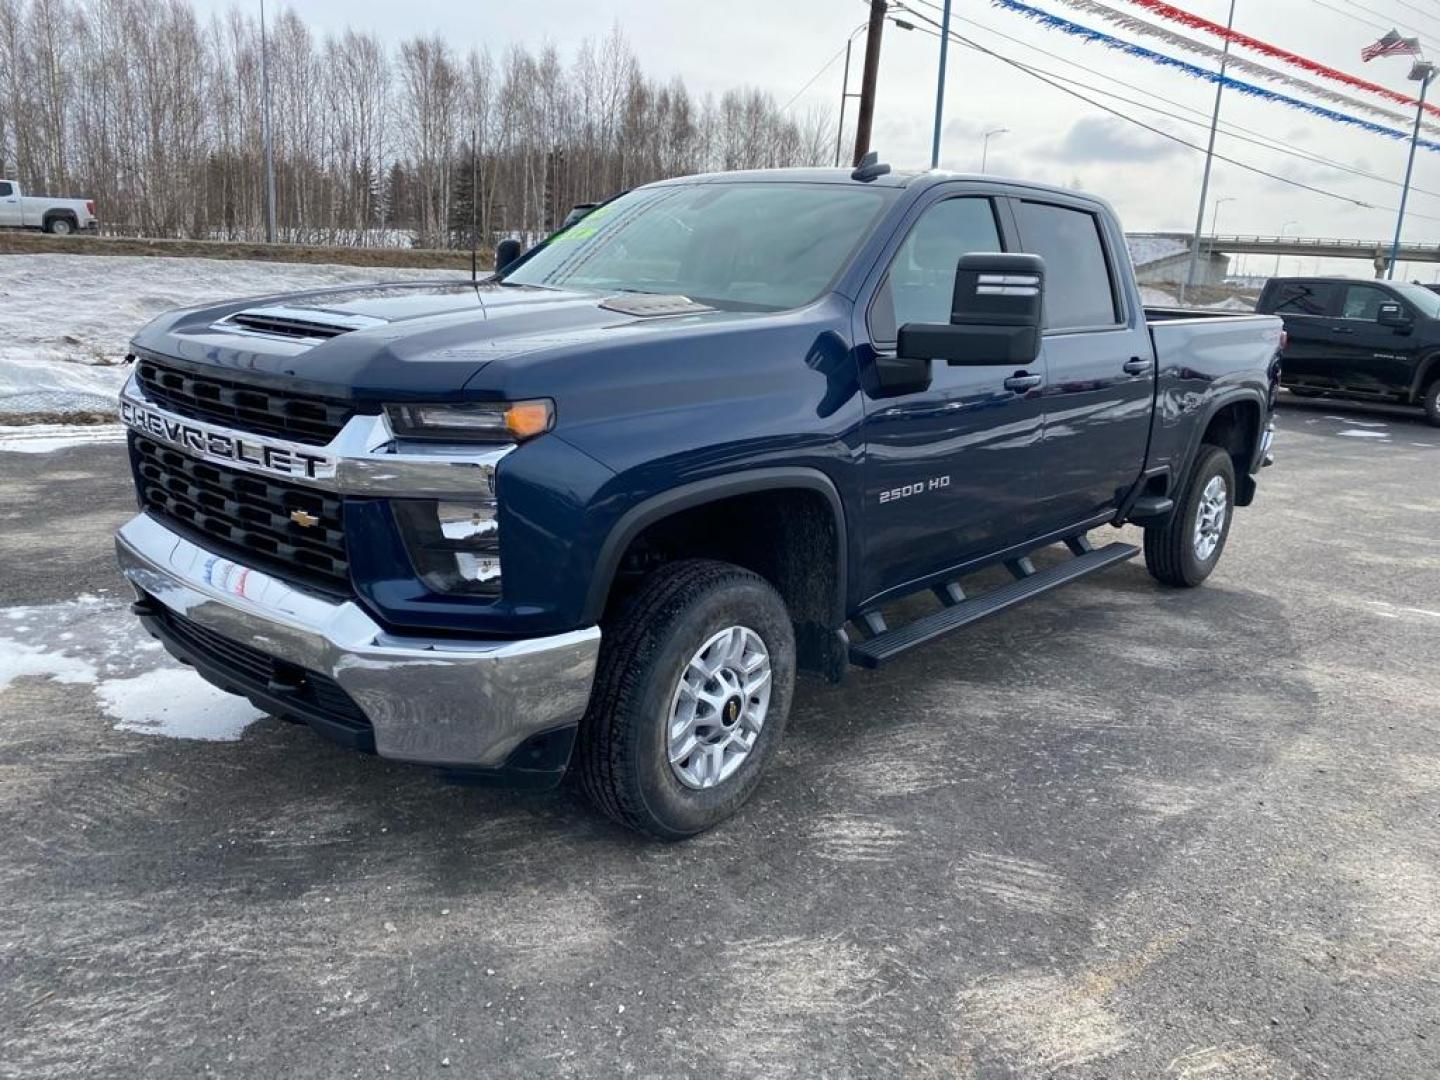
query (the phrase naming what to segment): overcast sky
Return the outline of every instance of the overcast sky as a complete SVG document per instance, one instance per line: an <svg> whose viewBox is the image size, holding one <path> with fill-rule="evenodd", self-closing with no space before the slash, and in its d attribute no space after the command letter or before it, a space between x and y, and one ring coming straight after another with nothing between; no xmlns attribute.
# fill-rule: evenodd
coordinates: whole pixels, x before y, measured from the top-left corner
<svg viewBox="0 0 1440 1080"><path fill-rule="evenodd" d="M320 33L351 27L377 31L391 41L439 30L461 51L479 44L498 54L510 45L554 43L567 58L585 37L599 38L618 22L648 75L680 77L699 94L744 84L759 85L784 103L842 49L847 35L865 21L869 0L476 0L470 4L448 0L299 0L293 8ZM951 46L941 167L977 171L984 130L1009 129L990 142L989 172L1080 187L1112 200L1129 230L1193 228L1204 156L1112 117L974 50ZM1290 234L1388 240L1393 232L1407 145L1279 105L1225 93L1221 119L1393 181L1392 185L1221 136L1216 150L1251 165L1373 205L1372 210L1301 190L1217 160L1205 214L1208 232L1215 199L1221 198L1219 230L1275 234L1287 221ZM1123 104L1124 112L1203 145L1214 86L1042 27L982 0L953 0L952 27L999 51L1063 75L1088 80L1200 121L1194 126ZM1440 4L1429 0L1236 0L1236 29L1396 89L1410 91L1408 57L1381 58L1362 65L1358 52L1392 26L1421 38L1440 61ZM939 44L935 37L887 25L882 52L874 147L896 167L928 166ZM1440 242L1440 153L1419 151L1414 178L1406 240ZM827 105L835 116L841 87L841 61L837 58L790 107L798 112ZM1055 0L1030 0L1034 5L1203 65L1205 61L1155 41L1127 34ZM1177 5L1223 24L1229 0L1175 0ZM1368 263L1349 261L1320 266L1326 272L1367 276ZM1406 276L1434 281L1440 265L1402 267ZM1251 255L1241 269L1269 274L1274 260ZM1314 272L1316 263L1285 259L1282 272ZM857 37L851 83L858 90L863 34ZM196 0L203 13L229 7L228 0ZM1110 6L1157 20L1122 0L1105 0ZM934 14L916 0L914 10Z"/></svg>

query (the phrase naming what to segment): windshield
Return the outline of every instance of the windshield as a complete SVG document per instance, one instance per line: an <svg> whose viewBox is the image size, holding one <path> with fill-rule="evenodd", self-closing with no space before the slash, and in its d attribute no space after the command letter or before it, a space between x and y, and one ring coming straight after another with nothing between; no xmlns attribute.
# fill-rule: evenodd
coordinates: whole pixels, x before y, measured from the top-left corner
<svg viewBox="0 0 1440 1080"><path fill-rule="evenodd" d="M605 291L631 291L684 296L722 308L780 310L803 305L823 293L885 205L894 197L895 189L854 187L845 185L761 182L679 185L637 190L604 205L559 233L523 263L501 277L506 283Z"/></svg>
<svg viewBox="0 0 1440 1080"><path fill-rule="evenodd" d="M1424 316L1432 318L1440 318L1440 296L1423 286L1407 283L1392 283L1392 286L1401 296Z"/></svg>

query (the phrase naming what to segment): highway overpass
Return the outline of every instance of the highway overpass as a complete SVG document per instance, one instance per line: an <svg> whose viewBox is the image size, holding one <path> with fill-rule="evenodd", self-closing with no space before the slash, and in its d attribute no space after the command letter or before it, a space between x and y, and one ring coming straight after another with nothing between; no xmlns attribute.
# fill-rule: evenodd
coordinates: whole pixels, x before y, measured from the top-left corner
<svg viewBox="0 0 1440 1080"><path fill-rule="evenodd" d="M1263 254L1319 258L1344 258L1361 259L1371 262L1378 277L1383 275L1388 264L1391 241L1288 236L1240 235L1202 236L1200 244L1200 253L1241 254ZM1440 263L1440 244L1402 243L1399 254L1400 261ZM1191 234L1170 232L1129 233L1132 237L1174 240L1188 248L1192 239Z"/></svg>

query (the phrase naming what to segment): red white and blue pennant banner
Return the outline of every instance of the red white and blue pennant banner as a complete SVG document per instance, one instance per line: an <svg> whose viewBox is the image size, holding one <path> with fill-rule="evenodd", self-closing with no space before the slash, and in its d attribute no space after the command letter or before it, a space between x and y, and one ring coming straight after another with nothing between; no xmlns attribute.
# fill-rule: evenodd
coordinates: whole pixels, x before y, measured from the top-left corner
<svg viewBox="0 0 1440 1080"><path fill-rule="evenodd" d="M1409 141L1410 133L1270 90L1217 72L1119 38L1107 33L1062 17L1018 0L991 0L995 6L1021 15L1041 25L1171 69L1204 81L1221 85L1236 92L1253 98L1279 103L1310 114L1396 140ZM1420 139L1417 146L1433 152L1440 152L1440 144Z"/></svg>
<svg viewBox="0 0 1440 1080"><path fill-rule="evenodd" d="M1161 0L1125 0L1131 4L1144 9L1169 21L1175 22L1196 30L1201 30L1228 41L1233 45L1268 56L1322 77L1382 96L1394 102L1414 107L1419 104L1416 98L1336 69L1259 39L1247 35ZM1426 112L1440 117L1440 106L1427 102L1424 107Z"/></svg>
<svg viewBox="0 0 1440 1080"><path fill-rule="evenodd" d="M1064 5L1081 12L1096 16L1115 26L1132 33L1163 41L1170 45L1195 55L1202 56L1218 65L1223 61L1228 69L1291 88L1330 103L1404 125L1413 121L1413 113L1409 116L1371 101L1364 100L1268 66L1232 52L1227 56L1221 48L1144 20L1095 0L1060 0ZM1440 135L1440 123L1426 123L1426 128Z"/></svg>

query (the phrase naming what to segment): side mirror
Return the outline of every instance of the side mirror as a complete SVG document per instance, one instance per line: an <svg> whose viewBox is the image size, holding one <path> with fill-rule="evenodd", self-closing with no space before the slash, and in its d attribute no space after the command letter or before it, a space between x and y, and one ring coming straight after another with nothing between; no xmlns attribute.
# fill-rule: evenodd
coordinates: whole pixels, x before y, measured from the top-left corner
<svg viewBox="0 0 1440 1080"><path fill-rule="evenodd" d="M1397 302L1384 302L1379 305L1377 312L1376 321L1381 325L1396 328L1408 327L1411 322L1402 305Z"/></svg>
<svg viewBox="0 0 1440 1080"><path fill-rule="evenodd" d="M522 246L520 240L513 238L502 239L496 246L495 253L495 269L496 273L502 272L522 255Z"/></svg>
<svg viewBox="0 0 1440 1080"><path fill-rule="evenodd" d="M1039 353L1043 313L1044 263L1040 256L1026 254L978 253L963 255L957 265L949 324L908 323L898 330L898 356L913 359L943 359L952 365L1024 367L1034 362Z"/></svg>

